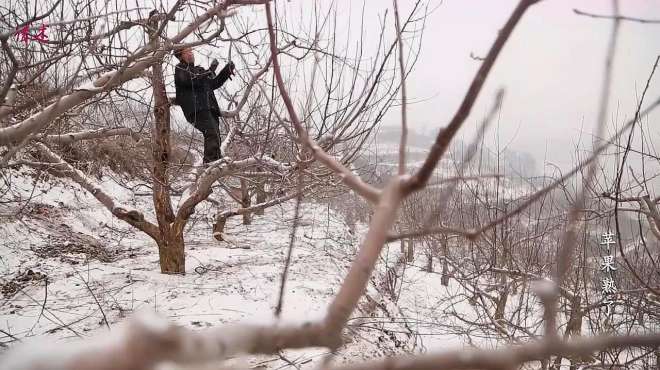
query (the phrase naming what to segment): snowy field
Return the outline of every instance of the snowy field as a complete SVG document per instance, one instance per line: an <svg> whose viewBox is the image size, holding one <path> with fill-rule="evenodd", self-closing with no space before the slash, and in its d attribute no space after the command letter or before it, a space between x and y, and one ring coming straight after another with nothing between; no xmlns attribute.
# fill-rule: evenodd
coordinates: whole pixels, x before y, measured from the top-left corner
<svg viewBox="0 0 660 370"><path fill-rule="evenodd" d="M67 341L107 332L132 313L144 310L154 311L181 325L198 330L234 322L272 322L293 220L293 202L267 209L265 216L255 216L252 225L243 226L239 216L229 219L226 230L231 242L218 242L211 237L211 208L199 206L196 215L208 214L192 222L186 236L186 276L164 275L159 272L157 246L147 236L116 219L92 197L67 180L57 179L38 183L33 190L32 178L25 171L12 178L13 190L30 199L19 218L8 216L19 209L5 207L0 224L0 273L3 294L0 306L0 342L7 347L45 337ZM342 217L326 205L303 203L285 295L282 321L297 321L321 317L351 262L361 235L351 235ZM356 313L358 317L366 315L371 319L357 318L348 323L353 337L339 355L339 359L355 361L400 352L418 351L425 347L447 348L447 344L459 345L460 341L438 333L419 337L413 336L400 317L404 312L375 289L385 272L377 270L367 295L390 309ZM434 301L446 290L439 283L440 275L417 272L429 276L419 281L424 290L414 288L402 295L402 302L415 301L420 311L405 313L414 316L429 315L420 293ZM323 352L317 350L287 351L287 358L261 356L249 359L249 365L276 368L289 365L287 361L311 367ZM105 177L101 186L122 202L144 211L147 218L152 214L151 197L137 195ZM397 258L397 248L390 248L386 258ZM391 335L383 335L381 329L386 327ZM365 225L359 225L360 234L365 231Z"/></svg>
<svg viewBox="0 0 660 370"><path fill-rule="evenodd" d="M290 239L295 205L293 201L267 209L263 216L255 215L251 225L242 225L240 217L230 218L225 229L227 241L217 242L211 235L214 207L208 202L200 204L186 231L186 275L161 275L156 244L144 234L116 219L91 196L66 179L49 178L34 185L33 173L16 172L11 180L13 196L22 196L20 206L5 203L0 212L0 280L2 297L0 303L0 370L3 350L46 340L60 343L82 340L116 330L124 319L142 311L155 312L175 323L193 330L202 330L232 323L273 323L285 258ZM483 348L495 348L504 344L491 337L483 337L474 332L469 340L464 334L476 329L470 322L487 324L488 320L465 297L470 294L452 276L460 273L460 262L451 261L447 287L441 284L440 264L436 264L435 272L425 272L426 257L423 248L416 249L414 261L405 261L397 241L385 246L366 293L346 328L345 345L335 356L336 362L353 362L398 354L449 350L473 345ZM281 322L298 322L322 318L354 257L367 226L359 222L353 236L341 214L324 204L302 202L293 253L285 291ZM327 353L322 349L286 350L277 355L240 357L241 368L316 368ZM103 189L121 202L144 212L147 219L153 214L152 197L127 189L108 176L99 181ZM396 305L387 290L388 270L397 274L397 301ZM507 305L507 315L513 315L519 300L530 297L512 294ZM541 304L532 298L531 306L539 309L528 313L528 320L539 320ZM234 205L218 191L212 195L218 204Z"/></svg>

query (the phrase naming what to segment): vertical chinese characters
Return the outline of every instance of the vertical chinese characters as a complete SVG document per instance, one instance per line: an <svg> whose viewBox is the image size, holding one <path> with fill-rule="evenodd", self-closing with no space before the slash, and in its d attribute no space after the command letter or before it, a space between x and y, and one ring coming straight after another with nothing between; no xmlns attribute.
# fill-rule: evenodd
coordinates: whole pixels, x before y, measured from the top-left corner
<svg viewBox="0 0 660 370"><path fill-rule="evenodd" d="M601 234L601 240L600 245L607 249L607 255L602 256L602 261L599 269L605 274L601 284L601 292L603 296L603 302L606 306L606 313L608 316L611 314L614 301L612 296L618 292L613 277L613 272L617 270L615 263L615 259L611 252L610 246L615 244L613 233Z"/></svg>

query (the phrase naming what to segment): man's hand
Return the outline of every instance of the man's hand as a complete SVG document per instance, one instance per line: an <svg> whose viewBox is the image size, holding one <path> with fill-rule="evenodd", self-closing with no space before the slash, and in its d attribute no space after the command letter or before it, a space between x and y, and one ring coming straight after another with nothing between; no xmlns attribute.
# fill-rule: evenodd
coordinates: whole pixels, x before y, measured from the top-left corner
<svg viewBox="0 0 660 370"><path fill-rule="evenodd" d="M212 61L210 66L209 69L210 70L214 72L217 68L219 64L218 60L214 58Z"/></svg>
<svg viewBox="0 0 660 370"><path fill-rule="evenodd" d="M234 76L235 74L235 66L233 62L234 61L228 61L230 62L226 65L229 67L230 74L229 78L231 81L231 76Z"/></svg>

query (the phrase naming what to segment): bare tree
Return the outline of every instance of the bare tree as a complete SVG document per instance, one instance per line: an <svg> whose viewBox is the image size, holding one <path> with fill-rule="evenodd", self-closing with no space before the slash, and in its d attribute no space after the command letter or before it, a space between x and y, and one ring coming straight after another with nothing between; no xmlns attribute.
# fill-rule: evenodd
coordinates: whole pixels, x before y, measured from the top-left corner
<svg viewBox="0 0 660 370"><path fill-rule="evenodd" d="M3 165L28 165L69 177L97 198L113 215L150 236L158 244L161 272L166 273L185 273L184 230L197 205L208 199L214 188L226 191L241 206L236 209L219 209L213 235L222 241L225 222L230 217L241 214L245 223L249 223L251 214L294 198L298 192L310 193L313 188L336 186L337 180L332 171L320 166L295 141L287 119L283 118L276 88L266 82L274 57L279 54L290 57L295 61L290 78L294 82L300 69L312 67L312 83L296 92L307 97L304 111L306 126L314 131L325 154L325 162L348 167L396 97L399 84L391 83L394 43L387 45L382 37L373 60L363 60L363 41L354 45L355 60L341 54L335 37L320 38L338 26L331 9L327 14L315 14L315 33L309 41L299 36L301 32L285 31L287 24L282 19L280 38L283 45L271 54L267 44L265 48L252 24L237 16L230 29L226 27L225 17L236 15L238 7L263 3L263 1L230 1L217 4L197 16L195 8L186 8L185 2L177 1L167 12L154 10L144 17L140 9L113 12L81 18L81 12L91 12L93 3L56 1L43 14L34 16L24 23L27 27L57 10L71 13L77 19L58 23L65 28L37 47L42 48L40 65L55 78L49 85L57 93L45 92L39 105L10 103L3 105L3 117L9 124L0 129L0 145L6 146ZM164 65L168 51L186 46L208 44L219 38L236 51L245 67L239 74L243 87L235 94L222 93L229 106L220 113L226 126L226 135L220 148L229 156L207 168L202 168L196 160L176 163L172 159L171 100L167 98ZM122 134L136 134L129 127L122 127L70 132L72 118L94 109L107 100L116 107L134 101L142 102L140 118L150 125L151 166L144 166L153 195L155 214L152 220L141 211L120 204L57 151L52 144L65 144ZM22 83L28 58L33 58L30 52L5 67L11 71L4 85L12 85L13 96L25 96L27 92ZM188 26L172 36L168 31L173 20L191 10L196 16ZM67 69L50 68L54 60L66 57L80 62L72 77ZM423 9L418 2L401 26L403 30L424 18ZM146 41L135 50L130 50L123 37L138 35ZM103 73L92 84L75 87L83 73L88 76ZM6 53L13 56L9 43L12 31L1 34ZM300 172L307 178L300 191L293 185ZM183 38L196 32L197 41L182 44ZM113 122L125 121L124 112L115 112ZM315 76L322 73L331 77L319 85ZM138 19L126 20L121 16L137 11ZM366 66L372 71L365 78L358 71ZM90 30L83 38L76 35L85 27ZM152 110L149 101L153 101L153 118L143 113ZM86 46L81 52L74 49L77 44ZM146 81L130 81L142 76ZM267 181L271 197L264 188ZM226 30L228 38L219 37ZM173 196L178 197L178 204L173 203ZM133 26L144 31L135 33ZM17 154L21 159L10 162ZM257 195L256 204L251 201Z"/></svg>
<svg viewBox="0 0 660 370"><path fill-rule="evenodd" d="M273 353L289 348L325 347L334 352L342 343L342 331L364 293L384 245L390 240L450 232L475 242L487 239L492 230L514 222L514 217L527 210L548 194L564 184L568 178L585 170L574 194L564 228L556 242L557 248L553 256L552 279L544 278L534 281L530 288L539 298L532 306L543 311L539 316L539 331L533 333L533 338L493 350L468 349L414 356L394 357L347 365L331 366L337 369L422 369L453 368L513 369L529 364L547 367L549 363L559 366L564 358L576 358L611 350L628 351L640 348L647 352L656 350L660 342L660 336L657 332L622 335L584 336L568 340L559 329L564 316L560 312L563 291L571 281L571 275L579 261L574 258L582 230L581 219L587 200L588 191L594 183L598 157L607 145L596 146L590 156L568 173L537 190L524 199L497 213L485 225L471 225L467 230L452 226L426 227L397 235L390 234L404 200L427 186L439 162L443 158L456 134L468 116L501 50L526 11L538 1L521 0L499 33L482 63L454 117L439 133L423 165L408 176L404 170L405 155L401 153L398 174L392 177L384 188L378 188L365 182L328 152L310 133L287 87L281 67L277 32L271 2L265 3L270 48L275 78L297 141L313 158L336 173L345 185L373 204L374 212L368 231L340 288L321 320L292 325L277 323L264 326L240 324L196 332L155 320L136 320L126 327L122 340L102 345L94 343L72 350L70 355L54 358L46 354L41 358L23 359L18 352L6 359L5 365L23 369L55 368L100 369L127 369L150 368L164 361L191 364L222 360L237 354ZM613 41L608 53L599 120L595 126L603 128L609 88L611 58L615 50ZM506 312L497 312L497 303L503 296L500 289L493 302L488 302L487 292L477 291L482 299L481 307L490 307L495 303L494 324L502 325ZM643 116L660 104L660 98L651 103L639 116ZM616 40L618 21L616 17L611 40ZM507 238L508 247L517 239L516 235ZM321 365L331 368L328 357ZM631 125L626 125L615 137L619 136ZM405 140L399 149L405 154ZM207 174L223 169L208 169Z"/></svg>

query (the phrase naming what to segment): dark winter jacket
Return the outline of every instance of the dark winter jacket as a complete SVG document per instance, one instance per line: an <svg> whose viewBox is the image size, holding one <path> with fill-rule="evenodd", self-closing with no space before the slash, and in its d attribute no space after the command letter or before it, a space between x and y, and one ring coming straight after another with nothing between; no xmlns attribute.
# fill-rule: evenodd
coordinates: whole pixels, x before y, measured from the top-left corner
<svg viewBox="0 0 660 370"><path fill-rule="evenodd" d="M196 113L207 110L212 111L216 116L220 114L219 106L215 97L214 90L222 86L230 76L232 71L232 67L231 63L226 65L216 77L212 71L193 65L182 62L175 67L175 73L174 77L176 92L176 103L181 106L187 122L195 123Z"/></svg>

